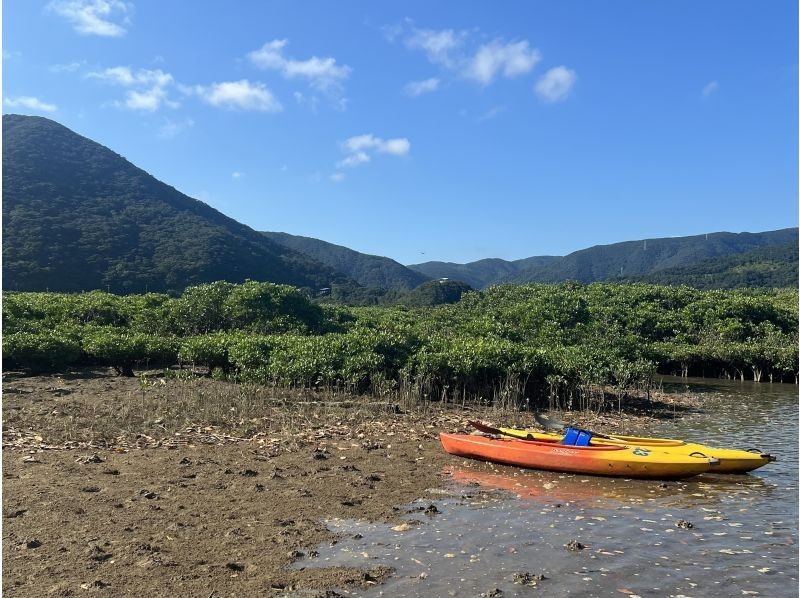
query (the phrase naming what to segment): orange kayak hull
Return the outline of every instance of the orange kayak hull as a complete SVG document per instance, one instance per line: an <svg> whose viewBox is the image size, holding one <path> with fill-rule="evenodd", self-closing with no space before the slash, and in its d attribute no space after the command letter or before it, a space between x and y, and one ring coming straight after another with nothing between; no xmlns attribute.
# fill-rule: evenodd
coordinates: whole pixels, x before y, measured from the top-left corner
<svg viewBox="0 0 800 598"><path fill-rule="evenodd" d="M483 436L441 433L440 439L446 452L453 455L526 468L572 473L646 479L681 479L704 473L711 469L712 461L706 458L677 455L635 447L604 445L580 447L550 442L529 441L503 438L497 439Z"/></svg>

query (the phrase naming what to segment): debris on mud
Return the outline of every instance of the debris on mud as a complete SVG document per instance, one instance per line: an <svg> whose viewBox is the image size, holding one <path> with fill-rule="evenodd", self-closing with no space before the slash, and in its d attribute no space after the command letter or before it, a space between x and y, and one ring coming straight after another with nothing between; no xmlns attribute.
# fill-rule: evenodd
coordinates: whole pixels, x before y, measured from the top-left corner
<svg viewBox="0 0 800 598"><path fill-rule="evenodd" d="M575 552L583 550L585 547L585 545L576 540L570 540L566 545L565 543L565 548L569 551Z"/></svg>
<svg viewBox="0 0 800 598"><path fill-rule="evenodd" d="M519 572L514 574L513 579L513 583L521 585L531 586L535 586L539 583L537 582L547 579L543 574L533 574L529 572Z"/></svg>

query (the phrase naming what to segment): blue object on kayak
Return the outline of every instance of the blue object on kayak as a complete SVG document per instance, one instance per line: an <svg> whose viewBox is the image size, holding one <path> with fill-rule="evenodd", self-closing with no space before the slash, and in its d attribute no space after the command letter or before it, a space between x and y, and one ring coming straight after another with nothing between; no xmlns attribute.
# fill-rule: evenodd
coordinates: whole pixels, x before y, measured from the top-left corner
<svg viewBox="0 0 800 598"><path fill-rule="evenodd" d="M589 446L592 436L593 436L591 432L577 428L572 427L568 427L566 432L560 444L576 446Z"/></svg>

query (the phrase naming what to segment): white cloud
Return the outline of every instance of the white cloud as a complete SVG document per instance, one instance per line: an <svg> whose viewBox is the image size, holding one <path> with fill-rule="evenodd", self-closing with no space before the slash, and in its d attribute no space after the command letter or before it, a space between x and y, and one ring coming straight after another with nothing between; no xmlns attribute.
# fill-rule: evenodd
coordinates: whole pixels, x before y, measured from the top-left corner
<svg viewBox="0 0 800 598"><path fill-rule="evenodd" d="M423 50L431 63L445 68L460 77L474 81L484 86L491 84L498 77L514 78L530 73L541 60L541 53L526 40L506 42L499 38L476 47L476 42L469 43L476 37L469 31L456 31L452 29L435 30L414 28L406 29L400 25L392 29L393 34L390 41L405 31L404 42L409 49ZM409 95L419 95L409 89Z"/></svg>
<svg viewBox="0 0 800 598"><path fill-rule="evenodd" d="M702 90L702 94L703 98L708 97L718 91L719 87L718 81L714 80L705 85Z"/></svg>
<svg viewBox="0 0 800 598"><path fill-rule="evenodd" d="M405 43L408 48L415 49L420 49L425 52L430 62L448 67L453 67L456 59L452 57L453 52L461 46L466 35L464 32L456 32L451 29L439 30L414 29L412 35L407 38Z"/></svg>
<svg viewBox="0 0 800 598"><path fill-rule="evenodd" d="M346 178L345 174L343 173L338 172L330 175L329 178L332 182L337 183L343 182Z"/></svg>
<svg viewBox="0 0 800 598"><path fill-rule="evenodd" d="M129 21L125 15L131 11L133 5L119 0L53 0L47 5L46 9L62 17L72 24L74 30L78 33L84 35L95 35L109 37L120 37L126 33L126 29L121 25L113 20L122 15L122 23L127 25Z"/></svg>
<svg viewBox="0 0 800 598"><path fill-rule="evenodd" d="M231 176L232 176L233 179L240 179L244 177L245 175L245 173L238 171L234 171Z"/></svg>
<svg viewBox="0 0 800 598"><path fill-rule="evenodd" d="M370 152L379 153L385 153L400 156L408 154L410 150L410 142L405 138L395 138L386 140L376 137L371 133L352 137L346 140L342 144L343 148L348 154L344 159L337 163L337 167L353 167L370 161L371 157Z"/></svg>
<svg viewBox="0 0 800 598"><path fill-rule="evenodd" d="M191 118L187 118L180 122L175 122L167 119L161 128L158 134L159 138L166 139L172 139L184 131L194 126L195 122Z"/></svg>
<svg viewBox="0 0 800 598"><path fill-rule="evenodd" d="M161 70L139 69L135 71L126 66L117 66L94 72L90 72L86 77L104 81L114 85L131 88L126 94L125 100L115 104L130 109L151 112L158 111L163 105L174 109L180 105L169 98L166 88L174 83L172 75Z"/></svg>
<svg viewBox="0 0 800 598"><path fill-rule="evenodd" d="M237 81L214 83L209 86L195 86L194 91L204 101L213 106L232 109L261 111L266 112L280 112L283 108L281 104L264 84L257 82L252 83L245 79Z"/></svg>
<svg viewBox="0 0 800 598"><path fill-rule="evenodd" d="M370 157L367 153L362 151L358 151L351 154L342 160L337 163L337 167L353 167L370 161Z"/></svg>
<svg viewBox="0 0 800 598"><path fill-rule="evenodd" d="M100 79L115 84L123 86L152 85L163 87L174 81L172 75L159 69L152 70L148 69L140 69L133 71L130 67L124 66L120 66L105 69L101 71L89 73L86 77Z"/></svg>
<svg viewBox="0 0 800 598"><path fill-rule="evenodd" d="M40 100L38 98L30 96L18 96L16 97L8 97L4 99L4 104L10 108L21 108L33 111L51 113L57 111L57 106Z"/></svg>
<svg viewBox="0 0 800 598"><path fill-rule="evenodd" d="M163 105L172 108L177 108L179 104L169 99L165 90L161 87L156 86L143 91L132 90L127 92L125 101L121 104L127 108L133 110L140 110L150 112L157 111Z"/></svg>
<svg viewBox="0 0 800 598"><path fill-rule="evenodd" d="M80 69L85 63L85 61L75 61L68 63L51 65L49 68L49 72L55 73L74 72Z"/></svg>
<svg viewBox="0 0 800 598"><path fill-rule="evenodd" d="M23 54L19 51L11 51L4 49L2 51L2 56L3 60L7 60L19 57Z"/></svg>
<svg viewBox="0 0 800 598"><path fill-rule="evenodd" d="M559 66L551 69L538 80L534 88L537 95L545 101L553 103L565 100L569 95L576 81L577 77L575 72L563 66Z"/></svg>
<svg viewBox="0 0 800 598"><path fill-rule="evenodd" d="M343 81L347 79L352 69L346 65L337 64L336 59L332 57L321 58L314 56L306 60L296 60L284 57L283 50L288 43L286 39L269 41L259 49L247 54L248 59L257 67L268 70L277 70L286 78L304 78L314 87L325 90L340 87Z"/></svg>
<svg viewBox="0 0 800 598"><path fill-rule="evenodd" d="M413 97L416 97L425 93L429 93L437 90L439 86L440 80L437 78L428 78L428 79L417 81L413 81L407 84L404 89L406 94Z"/></svg>
<svg viewBox="0 0 800 598"><path fill-rule="evenodd" d="M465 73L467 77L473 79L483 85L489 85L499 73L508 78L516 77L530 72L541 59L541 54L536 48L531 49L527 41L504 43L497 40L490 43L482 45L471 59Z"/></svg>

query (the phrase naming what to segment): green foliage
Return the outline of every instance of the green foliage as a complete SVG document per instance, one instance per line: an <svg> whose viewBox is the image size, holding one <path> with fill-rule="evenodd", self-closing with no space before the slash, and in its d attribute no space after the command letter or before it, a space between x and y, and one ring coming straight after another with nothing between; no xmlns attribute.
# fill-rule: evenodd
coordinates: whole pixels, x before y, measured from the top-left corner
<svg viewBox="0 0 800 598"><path fill-rule="evenodd" d="M82 344L84 352L97 363L114 367L121 374L131 376L133 365L141 365L173 363L177 360L177 342L175 338L154 336L138 332L121 331L113 328L100 328L86 331L83 337Z"/></svg>
<svg viewBox="0 0 800 598"><path fill-rule="evenodd" d="M795 238L793 241L785 244L760 248L740 254L703 260L693 265L668 268L637 278L636 280L665 285L683 284L702 289L718 288L722 289L745 288L798 288L798 244Z"/></svg>
<svg viewBox="0 0 800 598"><path fill-rule="evenodd" d="M4 334L2 339L3 365L4 369L16 367L23 367L35 370L58 370L78 362L82 354L80 342L75 338L65 334L63 330L52 332L19 332L8 334Z"/></svg>
<svg viewBox="0 0 800 598"><path fill-rule="evenodd" d="M613 385L623 390L651 383L655 372L791 380L797 375L798 320L797 291L703 291L688 287L668 287L645 284L566 284L505 285L466 294L457 303L428 307L350 307L315 304L295 288L267 283L247 282L239 285L215 283L190 288L177 299L155 294L121 297L99 292L74 295L23 293L6 294L3 306L5 363L19 367L60 368L81 363L110 365L129 375L134 367L187 363L207 367L216 377L234 375L243 380L290 386L341 386L351 390L380 392L405 380L418 381L434 396L494 396L511 380L526 397L550 399L568 405L590 394L595 385Z"/></svg>

